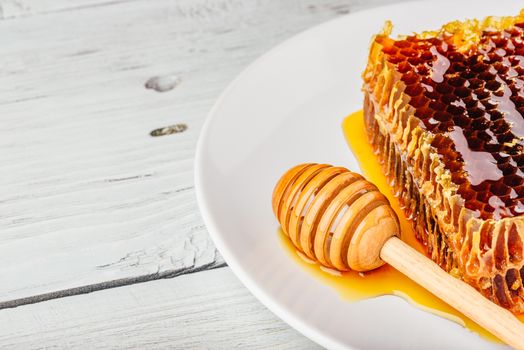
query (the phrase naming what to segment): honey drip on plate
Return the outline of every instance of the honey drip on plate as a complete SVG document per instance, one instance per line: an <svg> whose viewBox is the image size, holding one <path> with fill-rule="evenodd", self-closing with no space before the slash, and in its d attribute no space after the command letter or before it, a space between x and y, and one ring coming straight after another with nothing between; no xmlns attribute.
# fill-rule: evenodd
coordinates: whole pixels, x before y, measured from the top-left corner
<svg viewBox="0 0 524 350"><path fill-rule="evenodd" d="M456 310L442 301L390 266L386 265L374 271L363 273L353 271L347 272L341 272L327 269L312 261L296 250L284 233L280 230L279 235L284 246L293 258L309 272L326 284L336 289L344 299L359 300L385 295L396 295L403 298L415 306L458 323L489 340L499 342L498 339ZM347 141L358 161L363 175L370 181L375 184L378 188L388 199L392 207L398 215L402 232L402 239L407 243L424 254L424 247L416 238L410 222L405 217L400 207L397 199L394 195L382 170L381 166L368 141L365 131L364 120L362 111L358 111L347 117L343 123L343 129ZM524 314L519 316L520 320L524 322Z"/></svg>

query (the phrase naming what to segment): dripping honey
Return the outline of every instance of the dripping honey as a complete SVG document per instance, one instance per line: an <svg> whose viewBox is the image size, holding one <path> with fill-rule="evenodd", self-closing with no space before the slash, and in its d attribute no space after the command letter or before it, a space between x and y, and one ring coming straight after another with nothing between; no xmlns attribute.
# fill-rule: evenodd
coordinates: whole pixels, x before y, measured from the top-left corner
<svg viewBox="0 0 524 350"><path fill-rule="evenodd" d="M338 291L344 299L358 300L375 297L382 295L396 295L423 309L456 322L492 341L498 341L498 339L459 312L442 301L390 266L386 265L374 271L363 273L352 271L343 273L326 269L308 259L294 248L292 244L281 230L279 235L284 246L296 261L312 274ZM370 181L375 184L378 188L389 200L391 205L399 217L402 233L402 239L411 246L423 253L424 249L420 242L416 239L411 225L402 212L397 199L393 194L376 156L373 152L366 135L362 110L347 116L343 123L343 130L348 144L357 158L363 175ZM524 315L520 315L519 319L524 322Z"/></svg>

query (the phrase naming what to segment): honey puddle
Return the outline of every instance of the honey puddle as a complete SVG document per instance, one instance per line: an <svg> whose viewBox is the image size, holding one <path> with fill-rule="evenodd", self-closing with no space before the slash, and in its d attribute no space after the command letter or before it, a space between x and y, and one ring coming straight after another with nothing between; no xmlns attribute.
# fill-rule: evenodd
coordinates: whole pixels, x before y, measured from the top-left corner
<svg viewBox="0 0 524 350"><path fill-rule="evenodd" d="M284 233L280 230L279 235L284 246L291 254L295 261L316 277L337 290L343 298L351 300L359 300L388 294L400 296L412 304L422 309L460 324L472 331L491 341L500 342L497 338L462 314L439 299L388 265L374 271L364 273L332 271L322 267L309 259L296 250ZM379 163L368 142L364 124L363 111L358 111L347 117L343 123L343 129L347 141L361 167L362 173L367 179L376 185L379 189L389 200L393 208L399 217L402 231L402 239L411 246L423 253L424 251L422 244L416 240L412 227L401 211L398 201L394 196ZM518 318L524 322L524 314Z"/></svg>

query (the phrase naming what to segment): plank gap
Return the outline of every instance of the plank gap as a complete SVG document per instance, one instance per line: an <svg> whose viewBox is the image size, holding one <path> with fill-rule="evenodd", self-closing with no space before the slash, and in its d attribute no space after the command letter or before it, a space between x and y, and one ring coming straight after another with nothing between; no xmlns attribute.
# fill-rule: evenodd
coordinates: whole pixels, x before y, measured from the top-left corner
<svg viewBox="0 0 524 350"><path fill-rule="evenodd" d="M0 310L4 309L15 308L21 306L38 303L61 298L87 294L94 292L108 289L121 287L163 279L175 278L175 277L226 267L228 265L224 262L216 263L215 261L211 263L194 268L185 268L178 270L163 271L163 272L107 281L99 283L66 289L27 297L0 302Z"/></svg>

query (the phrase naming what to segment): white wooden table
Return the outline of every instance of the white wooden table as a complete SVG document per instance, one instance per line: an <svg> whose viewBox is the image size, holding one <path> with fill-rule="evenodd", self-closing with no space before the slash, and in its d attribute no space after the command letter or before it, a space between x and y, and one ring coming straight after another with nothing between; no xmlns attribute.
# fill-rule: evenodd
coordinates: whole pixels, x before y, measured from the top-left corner
<svg viewBox="0 0 524 350"><path fill-rule="evenodd" d="M193 159L197 137L206 115L219 93L247 64L279 42L304 29L337 16L395 0L157 0L0 0L0 277L0 348L240 348L317 348L315 344L291 329L260 304L236 279L215 248L198 213L193 184Z"/></svg>

